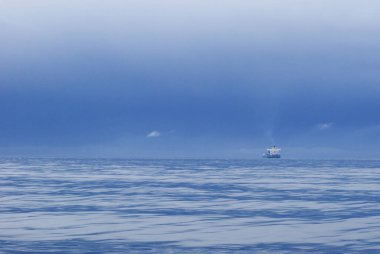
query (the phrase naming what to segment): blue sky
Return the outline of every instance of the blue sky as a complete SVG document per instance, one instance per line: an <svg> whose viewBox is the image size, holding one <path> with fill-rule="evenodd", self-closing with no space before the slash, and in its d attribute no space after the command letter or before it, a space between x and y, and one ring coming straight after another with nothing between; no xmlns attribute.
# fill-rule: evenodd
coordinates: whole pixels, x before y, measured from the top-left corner
<svg viewBox="0 0 380 254"><path fill-rule="evenodd" d="M165 1L161 0L119 1L85 0L81 1L13 0L1 0L0 8L0 152L5 155L132 157L190 157L257 158L266 147L274 143L282 147L286 156L294 158L300 157L379 158L380 104L380 3L373 1L330 0L208 1Z"/></svg>

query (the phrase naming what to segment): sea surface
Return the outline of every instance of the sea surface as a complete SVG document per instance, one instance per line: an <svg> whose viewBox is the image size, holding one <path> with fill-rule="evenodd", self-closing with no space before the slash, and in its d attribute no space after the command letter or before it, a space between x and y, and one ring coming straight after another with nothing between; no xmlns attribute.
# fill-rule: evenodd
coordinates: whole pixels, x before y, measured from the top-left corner
<svg viewBox="0 0 380 254"><path fill-rule="evenodd" d="M252 160L132 160L110 159L11 159L0 159L0 253L380 253L380 161L335 161L270 159Z"/></svg>

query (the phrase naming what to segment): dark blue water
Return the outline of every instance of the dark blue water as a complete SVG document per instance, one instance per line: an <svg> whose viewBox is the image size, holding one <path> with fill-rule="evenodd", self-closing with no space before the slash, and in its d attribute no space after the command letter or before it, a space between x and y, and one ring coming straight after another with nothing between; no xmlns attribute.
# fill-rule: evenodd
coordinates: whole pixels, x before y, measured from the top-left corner
<svg viewBox="0 0 380 254"><path fill-rule="evenodd" d="M0 159L0 253L221 253L380 253L380 161L252 160L102 160L67 159Z"/></svg>

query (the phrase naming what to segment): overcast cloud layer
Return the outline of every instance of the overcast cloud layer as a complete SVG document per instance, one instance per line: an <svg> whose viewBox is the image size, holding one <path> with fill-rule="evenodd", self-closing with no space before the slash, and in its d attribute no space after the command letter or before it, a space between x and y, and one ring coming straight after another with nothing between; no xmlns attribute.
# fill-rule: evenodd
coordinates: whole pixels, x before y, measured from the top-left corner
<svg viewBox="0 0 380 254"><path fill-rule="evenodd" d="M275 143L284 148L284 154L292 158L307 157L380 158L377 148L380 144L380 98L380 1L325 0L213 1L168 1L160 0L118 1L112 0L56 1L0 0L0 152L5 155L17 155L147 157L186 157L257 158L266 147Z"/></svg>

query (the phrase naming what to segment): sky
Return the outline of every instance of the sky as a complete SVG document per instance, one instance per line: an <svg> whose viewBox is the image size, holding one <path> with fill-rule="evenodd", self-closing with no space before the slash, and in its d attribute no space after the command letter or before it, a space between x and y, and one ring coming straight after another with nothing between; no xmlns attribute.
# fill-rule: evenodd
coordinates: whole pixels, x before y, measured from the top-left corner
<svg viewBox="0 0 380 254"><path fill-rule="evenodd" d="M250 0L130 0L0 0L0 154L7 156L76 156L142 158L259 158L268 146L275 144L283 149L283 156L290 158L363 158L380 159L380 79L380 2L371 0Z"/></svg>

